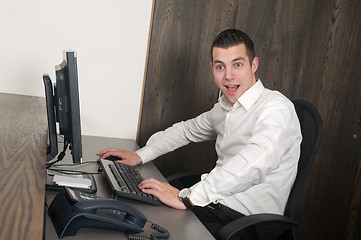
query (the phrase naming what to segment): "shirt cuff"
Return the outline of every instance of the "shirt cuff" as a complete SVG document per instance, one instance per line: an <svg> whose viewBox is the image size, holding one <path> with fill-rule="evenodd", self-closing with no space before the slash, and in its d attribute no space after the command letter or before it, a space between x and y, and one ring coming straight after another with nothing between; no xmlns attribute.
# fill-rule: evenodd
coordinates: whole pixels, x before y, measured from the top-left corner
<svg viewBox="0 0 361 240"><path fill-rule="evenodd" d="M200 191L201 187L200 189L201 186L198 186L202 183L200 182L190 187L191 193L190 197L189 198L193 205L198 206L204 207L210 203L209 199L206 197L203 191Z"/></svg>
<svg viewBox="0 0 361 240"><path fill-rule="evenodd" d="M144 164L148 162L149 162L154 159L154 155L152 149L148 146L146 146L140 149L135 152L136 153L139 155L141 159L143 164Z"/></svg>

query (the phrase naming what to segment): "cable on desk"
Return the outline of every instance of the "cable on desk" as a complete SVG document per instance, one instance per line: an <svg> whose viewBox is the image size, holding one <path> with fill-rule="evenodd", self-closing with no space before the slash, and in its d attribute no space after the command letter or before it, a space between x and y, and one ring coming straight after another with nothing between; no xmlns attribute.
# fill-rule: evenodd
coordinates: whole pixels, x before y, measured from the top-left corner
<svg viewBox="0 0 361 240"><path fill-rule="evenodd" d="M93 172L81 171L75 170L63 169L59 169L49 168L51 169L47 169L49 170L60 173L70 175L75 175L90 174L88 175L93 174L91 175L98 174L102 174L99 172Z"/></svg>
<svg viewBox="0 0 361 240"><path fill-rule="evenodd" d="M150 237L148 237L136 235L129 234L128 237L129 240L153 240L168 239L170 235L169 231L162 227L156 224L151 222L152 221L146 221L150 223L151 223L151 228L157 230L157 232L153 233L150 234Z"/></svg>
<svg viewBox="0 0 361 240"><path fill-rule="evenodd" d="M91 164L98 163L97 160L92 160L94 161L88 161L81 163L67 163L59 164L55 165L55 167L60 166L78 166L87 164Z"/></svg>
<svg viewBox="0 0 361 240"><path fill-rule="evenodd" d="M76 170L70 169L62 169L57 167L75 167L82 166L88 164L93 164L98 162L96 161L89 161L81 163L63 164L58 164L52 167L47 169L49 170L65 174L73 175L90 174L100 174L100 172L89 172Z"/></svg>

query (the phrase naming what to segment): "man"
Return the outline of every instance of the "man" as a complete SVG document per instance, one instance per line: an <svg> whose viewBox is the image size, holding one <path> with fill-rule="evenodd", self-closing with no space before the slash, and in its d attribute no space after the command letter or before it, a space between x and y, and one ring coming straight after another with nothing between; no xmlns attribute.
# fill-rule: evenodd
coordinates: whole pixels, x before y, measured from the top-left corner
<svg viewBox="0 0 361 240"><path fill-rule="evenodd" d="M210 111L204 113L193 119L175 124L170 128L152 135L145 146L134 153L116 149L106 149L97 154L103 158L113 155L121 157L123 162L133 166L153 160L159 156L192 142L196 142L216 139L215 145L218 157L216 165L210 173L202 175L201 181L197 183L188 189L179 190L166 183L151 179L144 180L139 186L142 191L157 196L164 204L177 209L184 209L191 208L212 234L217 238L217 233L221 227L234 219L244 215L260 213L274 213L283 214L286 202L297 172L297 165L300 153L301 133L297 116L292 103L281 93L264 88L261 81L254 76L258 66L258 59L255 55L254 45L251 39L243 32L235 29L229 29L219 34L214 40L211 50L211 68L214 76L214 80L223 95Z"/></svg>

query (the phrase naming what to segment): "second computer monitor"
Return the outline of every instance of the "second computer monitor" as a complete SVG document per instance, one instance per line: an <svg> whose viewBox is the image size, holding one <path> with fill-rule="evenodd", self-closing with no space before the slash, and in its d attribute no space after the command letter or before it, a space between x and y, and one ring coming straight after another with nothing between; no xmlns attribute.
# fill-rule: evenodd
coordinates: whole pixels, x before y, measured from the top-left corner
<svg viewBox="0 0 361 240"><path fill-rule="evenodd" d="M53 116L48 115L55 114L55 118L59 125L59 129L60 135L63 135L65 143L70 145L72 155L73 163L81 163L82 161L81 123L80 120L80 108L78 84L77 61L76 51L65 51L63 61L55 67L56 73L56 82L54 85L54 92L53 99L49 99L52 89L48 86L52 84L50 78L46 75L43 76L45 87L46 91L48 120L50 141L50 157L48 152L48 160L54 155L55 147L51 147L58 142L54 143L54 134L57 135L52 124ZM51 109L51 104L53 104L55 109L55 113L51 113L53 112L48 110Z"/></svg>

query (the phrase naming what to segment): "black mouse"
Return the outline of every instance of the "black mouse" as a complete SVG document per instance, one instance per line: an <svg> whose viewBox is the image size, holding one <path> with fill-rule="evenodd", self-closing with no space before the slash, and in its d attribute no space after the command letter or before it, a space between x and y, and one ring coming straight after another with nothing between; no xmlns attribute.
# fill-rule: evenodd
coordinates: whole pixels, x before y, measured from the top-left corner
<svg viewBox="0 0 361 240"><path fill-rule="evenodd" d="M123 159L117 156L109 155L111 156L109 156L105 158L104 159L112 161L116 161L121 160Z"/></svg>

